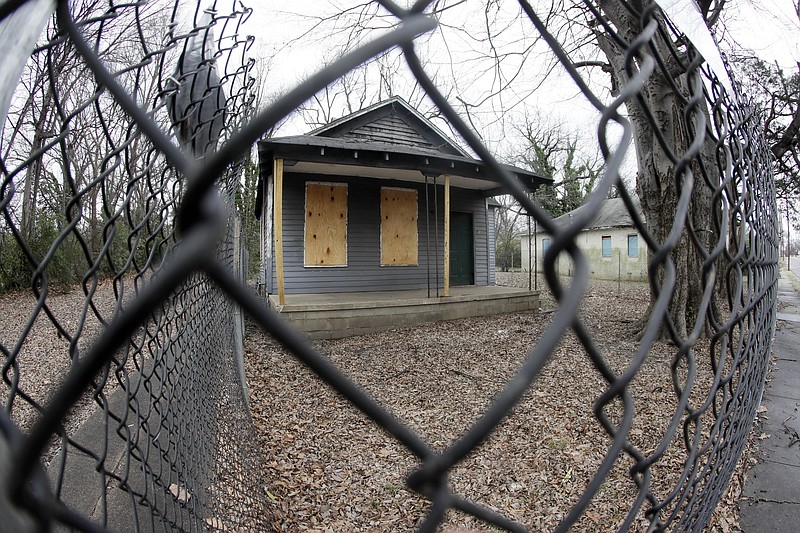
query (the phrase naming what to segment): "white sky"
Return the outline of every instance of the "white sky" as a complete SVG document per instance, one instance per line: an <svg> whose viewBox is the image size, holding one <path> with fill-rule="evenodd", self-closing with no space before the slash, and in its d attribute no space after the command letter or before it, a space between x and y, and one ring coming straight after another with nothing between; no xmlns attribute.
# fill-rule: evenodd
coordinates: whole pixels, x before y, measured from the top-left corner
<svg viewBox="0 0 800 533"><path fill-rule="evenodd" d="M274 71L288 85L303 75L314 71L321 57L332 51L330 42L321 42L311 34L303 46L284 47L287 39L299 35L303 26L308 26L308 21L303 21L298 15L316 15L329 12L336 3L331 0L258 0L247 4L253 7L254 13L244 30L256 36L257 45L269 51L279 51L273 62ZM800 22L794 12L793 0L730 0L725 10L730 31L727 37L752 50L760 57L772 61L778 61L785 68L795 67L800 58ZM343 4L358 2L337 2Z"/></svg>
<svg viewBox="0 0 800 533"><path fill-rule="evenodd" d="M792 0L738 0L728 14L731 30L731 37L747 48L752 49L762 59L776 61L784 68L797 68L797 63L800 59L800 21L795 13Z"/></svg>
<svg viewBox="0 0 800 533"><path fill-rule="evenodd" d="M255 33L264 56L277 52L270 66L270 87L278 90L293 87L305 76L317 70L321 61L337 52L330 39L320 42L316 34L308 34L301 43L286 45L287 41L303 32L302 26L308 27L310 22L297 15L317 14L331 8L332 2L315 0L295 0L288 6L284 1L268 0L255 5L253 19L247 30ZM514 105L524 101L524 106L534 113L538 107L551 120L565 123L574 122L584 129L596 123L596 114L576 87L570 82L560 82L554 76L548 86L534 92L534 88L545 75L538 64L531 61L526 68L527 81L515 84L514 94L505 106ZM458 31L447 30L447 44L435 33L431 38L435 43L430 49L428 72L438 71L442 79L456 87L455 93L472 93L490 90L492 74L480 70L470 57L475 55L474 42ZM484 0L471 0L449 12L448 21L455 25L476 23L480 29L482 13L474 14L474 7L485 4ZM508 126L492 128L484 123L478 125L485 136L485 142L491 147L501 148ZM488 122L497 120L498 112L488 103L475 113L476 118ZM293 122L283 127L278 134L297 134L311 129L301 123ZM503 35L518 31L519 24L512 24ZM582 118L570 121L561 115L567 114ZM538 48L544 53L550 53L543 43ZM506 61L511 65L515 64L512 58ZM525 21L525 28L529 28L529 22ZM528 31L530 37L535 33ZM450 60L456 58L455 64Z"/></svg>

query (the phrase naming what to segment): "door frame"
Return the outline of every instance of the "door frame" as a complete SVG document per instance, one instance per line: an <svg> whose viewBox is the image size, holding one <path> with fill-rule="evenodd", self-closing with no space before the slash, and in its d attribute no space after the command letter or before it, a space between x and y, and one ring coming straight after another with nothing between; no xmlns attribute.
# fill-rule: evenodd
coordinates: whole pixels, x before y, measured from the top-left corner
<svg viewBox="0 0 800 533"><path fill-rule="evenodd" d="M450 285L475 285L475 246L474 223L474 213L470 212L456 211L451 211L450 214L449 248L450 262ZM452 267L454 255L453 252L457 243L453 231L459 223L455 219L467 220L469 227L469 273L466 283L462 282L463 276L457 282L456 273Z"/></svg>

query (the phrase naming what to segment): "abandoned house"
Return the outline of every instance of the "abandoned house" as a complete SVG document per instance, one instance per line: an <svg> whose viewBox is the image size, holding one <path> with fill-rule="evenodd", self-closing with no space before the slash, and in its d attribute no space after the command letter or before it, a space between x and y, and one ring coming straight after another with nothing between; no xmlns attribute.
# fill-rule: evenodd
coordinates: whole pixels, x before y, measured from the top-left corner
<svg viewBox="0 0 800 533"><path fill-rule="evenodd" d="M631 281L642 281L647 279L647 251L644 240L634 224L631 216L621 198L611 198L605 200L591 222L576 238L576 243L587 259L590 277L597 279ZM522 270L526 271L534 264L537 272L542 272L544 254L549 250L553 237L545 231L521 235ZM556 270L561 275L572 276L572 262L567 254L561 254L556 261ZM569 223L577 211L586 208L582 206L553 220L557 227L564 227ZM639 217L644 220L638 198L635 194L632 198Z"/></svg>
<svg viewBox="0 0 800 533"><path fill-rule="evenodd" d="M335 121L305 135L265 139L258 144L260 168L257 214L261 222L262 242L259 290L281 314L313 337L336 337L427 321L538 308L538 297L531 292L495 287L493 197L504 192L500 182L483 162L474 158L403 100L395 97ZM505 166L529 191L550 180L521 168Z"/></svg>

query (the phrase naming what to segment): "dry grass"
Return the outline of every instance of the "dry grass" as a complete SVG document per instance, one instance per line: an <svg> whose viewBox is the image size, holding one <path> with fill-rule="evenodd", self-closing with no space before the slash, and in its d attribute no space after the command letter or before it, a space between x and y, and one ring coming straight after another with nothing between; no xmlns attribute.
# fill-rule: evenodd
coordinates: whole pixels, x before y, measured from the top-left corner
<svg viewBox="0 0 800 533"><path fill-rule="evenodd" d="M426 512L427 501L404 488L404 477L417 465L416 458L336 394L260 331L249 329L246 346L251 405L261 445L268 458L264 472L281 520L278 531L398 531L414 529ZM607 386L573 333L567 333L532 388L492 437L451 472L450 482L457 493L515 519L532 530L551 530L567 515L603 462L612 440L593 415L592 404ZM554 315L513 314L424 325L318 344L331 360L435 449L444 450L479 417L538 340ZM580 313L607 365L618 373L628 366L638 346L632 339L636 322L647 303L646 287L631 283L618 290L616 284L592 286ZM652 454L661 442L677 406L669 370L673 350L665 344L649 349L647 360L629 387L636 411L628 442L644 455ZM606 531L615 529L625 518L639 491L628 472L634 461L623 453L575 527L576 531ZM666 496L678 480L686 455L680 430L652 471L651 491L658 499ZM741 485L741 468L707 530L736 531L738 522L737 500ZM476 531L495 530L470 517L451 512L446 520L447 527L465 527ZM692 401L696 406L712 378L698 355L699 370ZM621 410L614 402L604 410L612 420L618 420ZM640 512L633 529L645 529L647 522ZM501 279L508 284L528 282L517 277ZM711 419L701 419L707 430Z"/></svg>

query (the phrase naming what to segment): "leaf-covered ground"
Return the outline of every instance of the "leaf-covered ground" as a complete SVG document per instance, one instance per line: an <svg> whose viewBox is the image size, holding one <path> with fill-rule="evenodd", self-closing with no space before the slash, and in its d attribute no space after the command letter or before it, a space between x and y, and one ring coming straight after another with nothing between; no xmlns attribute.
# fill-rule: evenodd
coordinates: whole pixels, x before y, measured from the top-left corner
<svg viewBox="0 0 800 533"><path fill-rule="evenodd" d="M111 320L118 302L123 297L115 295L112 281L104 280L96 288L87 283L87 288L74 287L70 290L52 290L46 293L46 300L40 303L30 291L19 291L0 293L0 343L8 352L3 361L6 366L0 386L0 393L6 402L5 407L11 414L11 418L22 431L28 431L40 413L32 402L45 407L56 389L64 380L72 364L71 340L75 339L75 353L84 353L105 327L101 320ZM64 426L71 434L97 409L89 394L85 394L70 411ZM49 448L43 459L46 464L55 452L55 445ZM60 324L66 336L54 326L53 319ZM27 402L22 396L10 394L12 390L31 399ZM88 302L87 292L91 293L91 306ZM14 354L12 363L10 354Z"/></svg>
<svg viewBox="0 0 800 533"><path fill-rule="evenodd" d="M405 475L417 465L416 458L333 392L259 330L250 327L247 338L247 366L251 405L265 462L261 475L267 481L281 531L400 531L412 529L424 515L428 502L404 488ZM466 431L516 369L552 319L554 313L516 314L440 323L317 344L337 365L433 446L440 450ZM532 530L551 530L576 502L604 458L611 440L592 413L592 404L607 386L572 333L567 333L523 401L488 441L449 476L456 492L517 519ZM28 331L18 357L19 386L36 401L44 404L69 367L68 340L59 334L41 311L36 315L35 299L25 292L0 295L3 318L0 340L9 349L21 333ZM645 285L616 283L591 285L580 314L609 367L621 372L638 346L632 339L648 299ZM648 352L647 362L630 387L637 409L629 441L646 455L656 449L676 408L669 367L674 350L661 344ZM627 472L633 461L623 454L580 521L575 531L608 531L623 520L638 491ZM86 346L103 328L91 311L82 323L84 292L78 289L48 295L48 307L70 334L81 333L80 347ZM660 497L675 485L686 454L678 437L653 469L652 491ZM737 503L744 472L740 468L707 530L737 531ZM101 316L111 318L116 300L110 282L102 283L93 299ZM17 398L11 416L24 429L30 426L36 411ZM69 428L77 427L94 406L87 397L68 419ZM468 517L451 514L447 525L463 525L482 532L491 528ZM699 355L698 390L709 382L709 364ZM527 286L527 275L497 275L502 284ZM543 309L552 309L555 303L544 293ZM31 316L36 316L32 326L25 326Z"/></svg>
<svg viewBox="0 0 800 533"><path fill-rule="evenodd" d="M247 368L251 407L266 463L263 473L279 518L278 531L410 531L424 517L428 503L404 487L404 478L418 464L414 456L334 392L260 330L249 327L246 342ZM449 478L455 492L515 519L533 531L553 529L574 506L604 460L612 440L593 414L593 403L608 386L573 333L566 333L532 388L492 437L454 469ZM480 416L539 339L555 313L514 314L437 323L334 341L317 342L317 346L343 371L436 449L443 450ZM645 284L592 284L580 313L607 365L618 373L628 366L638 347L633 337L648 300ZM670 371L673 348L656 344L629 388L637 409L628 441L646 456L656 452L677 406ZM611 531L621 524L638 494L638 488L627 472L634 461L622 453L576 526L575 531ZM686 454L680 429L652 471L651 491L659 498L667 495L679 478ZM737 502L743 474L740 468L707 530L736 532L738 524ZM451 512L446 519L447 528L465 527L470 531L491 531L495 529L466 515ZM699 353L694 405L710 381L710 368ZM527 286L527 275L498 275L500 284ZM612 404L604 411L613 419L619 416L620 406ZM640 512L633 529L646 529L647 522ZM542 308L553 308L553 301L545 294Z"/></svg>

